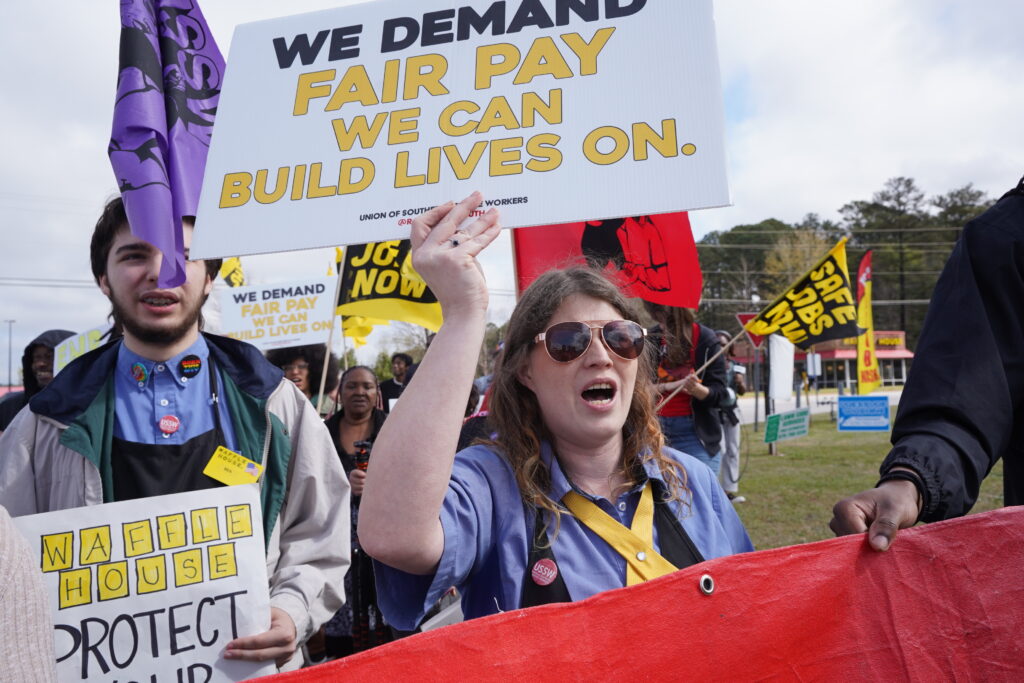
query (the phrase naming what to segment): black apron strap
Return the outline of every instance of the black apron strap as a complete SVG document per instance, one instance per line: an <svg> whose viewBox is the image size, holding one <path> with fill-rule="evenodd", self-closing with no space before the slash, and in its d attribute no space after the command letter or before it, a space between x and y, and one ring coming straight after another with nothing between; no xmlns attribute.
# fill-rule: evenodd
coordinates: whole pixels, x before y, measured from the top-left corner
<svg viewBox="0 0 1024 683"><path fill-rule="evenodd" d="M655 501L655 509L654 522L658 533L659 551L661 555L678 569L685 568L704 561L703 557L666 501L666 490L663 482L656 479L651 479Z"/></svg>
<svg viewBox="0 0 1024 683"><path fill-rule="evenodd" d="M532 542L524 575L520 605L521 609L545 604L573 601L564 582L563 575L555 557L544 523L544 517L540 508L533 508L534 526L532 536ZM528 520L530 508L526 508Z"/></svg>

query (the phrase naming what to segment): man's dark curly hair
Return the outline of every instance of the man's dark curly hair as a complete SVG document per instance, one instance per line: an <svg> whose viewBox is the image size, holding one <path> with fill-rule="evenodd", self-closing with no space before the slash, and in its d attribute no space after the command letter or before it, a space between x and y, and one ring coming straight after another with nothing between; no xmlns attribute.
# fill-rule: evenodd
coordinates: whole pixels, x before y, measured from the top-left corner
<svg viewBox="0 0 1024 683"><path fill-rule="evenodd" d="M309 385L311 393L318 389L326 354L324 345L318 344L267 350L266 357L272 364L281 368L298 360L304 360L309 366ZM332 352L329 358L329 364L325 386L324 393L328 395L338 387L338 361Z"/></svg>

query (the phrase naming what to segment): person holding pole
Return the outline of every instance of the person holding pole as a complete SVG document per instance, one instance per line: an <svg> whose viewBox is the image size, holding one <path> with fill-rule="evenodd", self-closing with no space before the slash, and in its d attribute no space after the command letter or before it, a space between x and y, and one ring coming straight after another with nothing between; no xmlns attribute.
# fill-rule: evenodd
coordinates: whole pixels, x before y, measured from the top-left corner
<svg viewBox="0 0 1024 683"><path fill-rule="evenodd" d="M659 404L659 418L667 443L672 447L696 458L710 467L717 476L720 467L721 457L722 427L718 412L728 398L726 383L726 368L717 335L714 331L696 322L692 309L662 305L645 302L646 309L659 325L654 329L658 342L659 356L657 389L664 397Z"/></svg>
<svg viewBox="0 0 1024 683"><path fill-rule="evenodd" d="M456 445L485 329L488 289L476 257L501 231L495 208L462 225L483 200L476 192L458 204L446 203L417 217L412 224L413 263L443 306L444 322L410 383L377 437L363 490L358 531L361 545L375 560L378 598L386 619L398 629L412 630L446 590L457 587L467 619L532 605L583 599L601 591L638 583L708 559L753 549L749 537L710 470L691 457L665 447L653 406L654 351L628 300L602 274L583 268L547 272L524 292L509 321L504 351L495 370L490 410L495 439L456 454Z"/></svg>

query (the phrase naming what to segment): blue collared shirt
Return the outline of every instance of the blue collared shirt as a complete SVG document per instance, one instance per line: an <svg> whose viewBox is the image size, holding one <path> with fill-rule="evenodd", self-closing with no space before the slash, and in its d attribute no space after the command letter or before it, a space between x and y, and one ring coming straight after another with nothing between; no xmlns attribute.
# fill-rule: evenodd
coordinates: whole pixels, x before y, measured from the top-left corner
<svg viewBox="0 0 1024 683"><path fill-rule="evenodd" d="M179 445L215 427L210 387L210 374L209 351L205 339L200 335L196 342L184 351L165 362L156 362L141 357L130 350L122 343L118 350L114 384L116 409L114 431L117 438L136 443L166 445ZM221 427L228 449L237 450L234 431L225 400L218 400L217 407L220 412ZM198 357L201 362L199 373L190 377L180 371L181 360L190 355ZM170 435L160 430L160 420L169 414L179 419L179 428ZM144 377L140 382L134 369L137 364L144 369ZM217 376L217 394L221 395L223 384Z"/></svg>
<svg viewBox="0 0 1024 683"><path fill-rule="evenodd" d="M504 458L486 446L475 446L457 454L440 517L444 534L444 550L434 576L416 576L375 562L378 600L386 619L398 629L413 630L429 608L452 585L462 593L462 608L467 619L519 608L532 538L534 515L524 507L511 467ZM752 542L710 468L690 456L668 448L664 452L679 461L686 470L692 500L669 504L705 560L753 550ZM549 529L558 566L572 600L580 600L595 594L625 585L626 564L624 559L602 539L567 513L562 515L557 536ZM572 487L628 528L645 481L611 501L589 495L572 486L545 443L540 456L551 471L551 498L558 502ZM663 479L656 463L646 462L643 469L648 478ZM656 529L653 544L660 550Z"/></svg>

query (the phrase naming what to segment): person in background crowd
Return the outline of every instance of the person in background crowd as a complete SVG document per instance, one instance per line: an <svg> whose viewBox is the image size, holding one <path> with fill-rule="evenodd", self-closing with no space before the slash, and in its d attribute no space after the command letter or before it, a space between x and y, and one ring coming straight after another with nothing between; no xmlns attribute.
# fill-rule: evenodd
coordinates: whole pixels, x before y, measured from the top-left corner
<svg viewBox="0 0 1024 683"><path fill-rule="evenodd" d="M13 524L7 510L0 506L0 681L55 683L57 679L55 666L54 637L50 601L46 593L43 577L31 548Z"/></svg>
<svg viewBox="0 0 1024 683"><path fill-rule="evenodd" d="M656 388L665 397L679 387L683 388L659 410L659 417L666 441L672 448L687 453L709 466L716 475L720 469L722 430L719 414L723 402L728 398L725 360L719 356L699 376L694 372L721 350L715 331L696 322L692 309L661 305L645 302L646 309L658 324L652 331L659 350L658 381Z"/></svg>
<svg viewBox="0 0 1024 683"><path fill-rule="evenodd" d="M869 545L878 551L888 550L899 531L920 521L931 522L965 515L976 502L981 483L1001 457L1003 461L1004 502L1008 506L1024 504L1024 347L1024 210L1024 177L1017 186L965 227L934 289L908 381L903 391L891 438L893 447L880 466L881 479L875 486L836 503L829 527L838 535L867 532Z"/></svg>
<svg viewBox="0 0 1024 683"><path fill-rule="evenodd" d="M417 374L376 439L361 503L359 535L365 550L374 558L379 598L385 617L398 628L412 629L451 586L457 587L467 619L533 605L583 599L605 590L630 585L708 559L752 549L747 533L710 470L684 454L665 448L652 404L653 354L628 300L604 276L583 268L549 272L536 280L522 296L509 321L505 349L495 374L490 405L496 436L492 445L477 445L456 455L456 445L484 334L488 292L476 255L499 234L498 213L493 208L460 230L459 226L482 202L476 192L458 205L449 202L417 217L412 224L413 263L441 304L445 319ZM613 529L634 534L646 550L638 554L615 542Z"/></svg>
<svg viewBox="0 0 1024 683"><path fill-rule="evenodd" d="M320 417L330 416L335 411L336 405L331 396L338 384L338 362L333 353L327 356L325 346L320 344L271 349L266 354L267 360L284 371L285 378L293 382L315 407L320 401L320 394L313 395L319 387L326 357L328 365L327 374L325 379L323 404L320 408Z"/></svg>
<svg viewBox="0 0 1024 683"><path fill-rule="evenodd" d="M394 353L391 358L391 367L393 378L380 383L380 391L384 412L389 412L392 402L400 397L407 382L407 371L413 364L412 357L405 353Z"/></svg>
<svg viewBox="0 0 1024 683"><path fill-rule="evenodd" d="M734 360L734 345L726 353L726 389L728 396L721 404L720 413L723 435L722 459L719 479L728 497L734 504L746 502L746 498L739 494L740 466L740 409L737 396L742 396L746 391L745 377L746 369ZM731 336L725 329L716 332L720 345L724 346L732 340Z"/></svg>
<svg viewBox="0 0 1024 683"><path fill-rule="evenodd" d="M111 302L114 327L124 331L121 337L74 360L20 412L0 439L0 503L14 516L219 487L224 484L202 472L219 445L265 466L261 478L270 602L270 626L266 632L229 641L222 656L229 659L272 661L287 669L302 664L296 653L305 640L342 605L340 588L349 558L349 486L332 448L329 434L307 399L255 347L240 341L201 333L201 311L220 266L219 261L187 261L185 282L174 288L158 286L162 252L131 233L120 196L107 203L91 239L91 266L98 286ZM193 219L182 222L186 260L193 231Z"/></svg>
<svg viewBox="0 0 1024 683"><path fill-rule="evenodd" d="M26 346L22 359L23 382L24 391L9 393L0 400L0 435L5 430L17 414L32 398L49 384L54 376L54 349L64 340L75 334L66 330L54 329L42 333Z"/></svg>
<svg viewBox="0 0 1024 683"><path fill-rule="evenodd" d="M406 386L410 384L416 371L417 371L420 363L415 363L410 366L406 372L406 376L404 381ZM436 335L436 332L427 332L425 339L425 350L429 349Z"/></svg>
<svg viewBox="0 0 1024 683"><path fill-rule="evenodd" d="M474 386L480 396L485 395L493 380L493 370L496 366L497 360L502 350L504 345L503 341L499 341L495 347L488 353L488 366L492 369L491 373L479 377L474 380Z"/></svg>
<svg viewBox="0 0 1024 683"><path fill-rule="evenodd" d="M340 408L326 423L352 488L352 566L345 578L346 603L325 626L326 653L329 658L341 657L391 641L391 633L380 614L377 601L371 560L361 549L355 532L366 473L366 468L373 444L387 416L380 408L380 395L376 374L367 366L352 366L343 373L340 384Z"/></svg>

